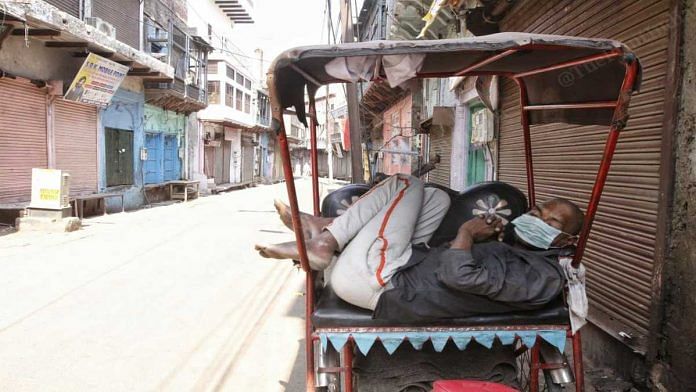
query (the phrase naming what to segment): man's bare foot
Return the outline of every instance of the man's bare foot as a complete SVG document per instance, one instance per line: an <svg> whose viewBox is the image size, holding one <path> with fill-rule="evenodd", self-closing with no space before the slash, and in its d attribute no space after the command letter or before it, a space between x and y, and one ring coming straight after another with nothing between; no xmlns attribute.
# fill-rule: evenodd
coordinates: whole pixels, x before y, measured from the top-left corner
<svg viewBox="0 0 696 392"><path fill-rule="evenodd" d="M329 265L338 246L337 242L329 232L324 232L314 238L306 241L307 251L310 267L315 270L323 270ZM295 241L269 245L263 245L257 244L255 248L261 256L266 258L285 259L299 260L300 258L296 242Z"/></svg>
<svg viewBox="0 0 696 392"><path fill-rule="evenodd" d="M300 217L304 233L305 239L310 239L316 237L322 232L324 228L332 222L334 218L316 217L306 213L300 212ZM274 200L274 205L278 213L281 220L285 226L294 231L292 220L291 210L289 206L278 199Z"/></svg>

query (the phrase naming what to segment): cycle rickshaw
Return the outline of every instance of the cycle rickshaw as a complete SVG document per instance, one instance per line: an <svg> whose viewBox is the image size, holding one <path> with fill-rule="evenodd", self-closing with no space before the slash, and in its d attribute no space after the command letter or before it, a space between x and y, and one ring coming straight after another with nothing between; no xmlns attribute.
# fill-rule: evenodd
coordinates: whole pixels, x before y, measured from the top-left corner
<svg viewBox="0 0 696 392"><path fill-rule="evenodd" d="M529 391L539 391L539 374L568 366L562 359L542 360L540 353L542 340L553 342L562 353L566 338L571 340L576 391L584 390L583 366L580 332L571 332L567 306L563 301L551 304L546 308L521 314L490 315L406 325L398 320L374 320L369 311L344 303L326 288L317 284L317 274L309 268L303 235L283 116L287 108L294 107L294 114L310 128L314 215L329 214L333 211L321 211L318 178L315 94L319 87L327 84L355 82L357 78L379 82L421 78L441 78L461 76L497 76L513 79L519 88L521 117L527 178L527 195L497 194L498 198L517 198L517 215L535 203L533 159L530 125L564 123L583 125L604 125L608 127L606 143L586 211L586 221L572 257L572 267L579 268L621 131L625 127L631 94L640 86L641 70L638 59L625 45L613 40L517 33L501 33L487 36L427 41L377 41L324 46L301 47L286 51L275 59L268 73L268 83L272 108L272 129L277 133L300 258L300 265L306 274L306 391L315 391L318 375L324 388L327 374L334 376L332 388L350 392L354 390L353 361L355 350L378 341L392 348L407 340L427 339L438 346L448 341L467 342L473 337L482 341L496 339L508 343L518 341L531 352ZM568 72L582 73L583 78L572 83L566 83ZM340 362L326 362L331 349L340 354ZM343 75L333 67L337 61L344 67ZM309 111L305 110L305 88L309 97ZM495 187L481 192L497 193Z"/></svg>

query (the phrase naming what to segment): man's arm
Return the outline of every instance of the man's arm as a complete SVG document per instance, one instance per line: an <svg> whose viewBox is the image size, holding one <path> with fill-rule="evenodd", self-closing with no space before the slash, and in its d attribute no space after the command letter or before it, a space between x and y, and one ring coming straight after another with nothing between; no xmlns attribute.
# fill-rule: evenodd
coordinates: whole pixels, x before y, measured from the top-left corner
<svg viewBox="0 0 696 392"><path fill-rule="evenodd" d="M437 272L438 279L449 288L474 294L487 295L497 291L501 279L491 279L491 272L486 267L475 261L471 253L471 249L474 243L484 241L497 235L499 241L503 240L503 224L499 217L492 216L487 217L476 217L464 223L460 228L457 236L448 250L442 252L440 256L441 260L440 267Z"/></svg>

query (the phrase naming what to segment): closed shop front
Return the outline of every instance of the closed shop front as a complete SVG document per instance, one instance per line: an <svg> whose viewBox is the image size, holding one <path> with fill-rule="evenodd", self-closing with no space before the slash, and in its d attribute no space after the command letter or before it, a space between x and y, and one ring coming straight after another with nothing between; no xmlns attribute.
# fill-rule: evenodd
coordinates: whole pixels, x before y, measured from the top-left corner
<svg viewBox="0 0 696 392"><path fill-rule="evenodd" d="M252 141L252 135L242 135L242 162L241 166L242 170L242 182L252 182L253 180L255 163L254 156L254 147Z"/></svg>
<svg viewBox="0 0 696 392"><path fill-rule="evenodd" d="M124 129L109 128L105 128L105 150L106 172L106 186L108 187L134 184L133 172L134 158L134 148L133 131Z"/></svg>
<svg viewBox="0 0 696 392"><path fill-rule="evenodd" d="M97 110L95 106L75 103L58 98L54 102L54 121L56 169L65 170L70 174L70 194L85 194L97 192L98 176L97 151Z"/></svg>
<svg viewBox="0 0 696 392"><path fill-rule="evenodd" d="M143 163L144 176L146 184L162 183L167 181L178 180L181 178L181 160L179 156L179 143L177 135L162 133L153 133L147 132L145 135L145 146L147 153L147 158Z"/></svg>
<svg viewBox="0 0 696 392"><path fill-rule="evenodd" d="M430 132L429 151L429 155L431 162L438 154L440 157L440 163L436 163L436 168L428 173L428 182L448 187L450 186L450 172L452 145L452 133L451 128L438 126L433 126Z"/></svg>
<svg viewBox="0 0 696 392"><path fill-rule="evenodd" d="M45 109L46 105L46 91L36 87L27 81L4 78L0 78L0 135L0 203L24 202L30 200L31 194L31 168L48 168L47 147L47 133Z"/></svg>
<svg viewBox="0 0 696 392"><path fill-rule="evenodd" d="M583 2L562 1L522 2L510 11L501 25L501 30L608 38L616 39L628 45L640 57L643 68L643 78L640 93L634 94L629 113L628 127L622 132L583 261L588 269L588 294L591 302L590 320L637 351L645 353L650 322L653 274L657 228L660 153L663 133L672 131L662 129L668 54L669 28L668 1L617 1L603 0ZM584 209L590 194L608 131L608 127L578 126L552 124L532 127L532 143L537 197L543 201L555 196L566 198L578 203ZM527 191L517 87L506 79L501 87L501 114L499 148L499 179ZM576 73L576 83L582 83L582 72L592 72L589 68Z"/></svg>

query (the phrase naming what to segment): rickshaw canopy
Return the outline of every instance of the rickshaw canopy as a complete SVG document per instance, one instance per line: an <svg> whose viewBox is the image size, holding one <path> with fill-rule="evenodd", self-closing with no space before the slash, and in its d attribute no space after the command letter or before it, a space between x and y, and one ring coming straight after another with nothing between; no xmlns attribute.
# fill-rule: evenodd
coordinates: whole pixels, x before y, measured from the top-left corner
<svg viewBox="0 0 696 392"><path fill-rule="evenodd" d="M269 70L268 83L274 106L281 110L274 112L274 120L281 121L277 116L284 109L293 107L300 121L306 124L305 88L311 97L321 85L369 80L389 82L392 87L412 78L441 78L463 76L484 76L499 75L523 80L526 90L530 125L557 122L585 125L609 125L612 121L617 100L626 72L626 62L638 61L629 48L616 40L522 33L500 33L484 36L437 40L397 41L374 41L329 45L297 47L281 53L273 62ZM640 85L640 66L634 89Z"/></svg>

